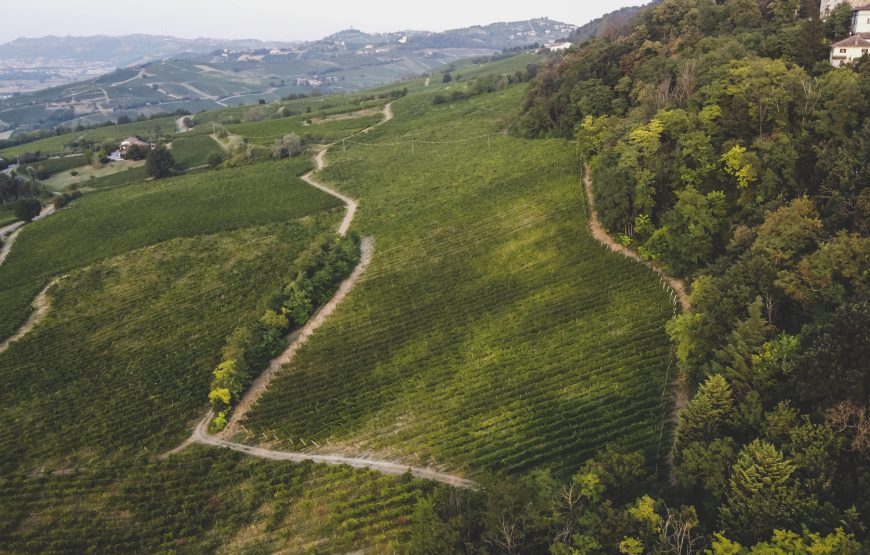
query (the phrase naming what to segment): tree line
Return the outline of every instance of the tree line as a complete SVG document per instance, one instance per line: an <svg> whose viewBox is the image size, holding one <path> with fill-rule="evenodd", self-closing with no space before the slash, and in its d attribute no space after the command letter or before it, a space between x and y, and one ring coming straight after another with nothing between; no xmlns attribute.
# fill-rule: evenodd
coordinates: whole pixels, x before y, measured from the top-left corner
<svg viewBox="0 0 870 555"><path fill-rule="evenodd" d="M344 237L332 236L319 238L293 263L286 286L268 302L268 307L258 321L237 328L228 338L222 352L221 361L215 369L208 398L216 417L209 427L213 430L221 430L226 426L229 413L257 374L267 367L270 360L279 355L286 346L285 336L292 331L301 328L320 306L325 304L338 288L340 284L351 272L359 260L359 239L355 234Z"/></svg>

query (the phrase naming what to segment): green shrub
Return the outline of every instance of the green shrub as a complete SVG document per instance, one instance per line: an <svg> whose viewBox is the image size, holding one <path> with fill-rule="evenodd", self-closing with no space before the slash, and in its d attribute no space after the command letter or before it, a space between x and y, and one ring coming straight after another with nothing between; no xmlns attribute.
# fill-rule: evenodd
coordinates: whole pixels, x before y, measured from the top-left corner
<svg viewBox="0 0 870 555"><path fill-rule="evenodd" d="M239 399L252 378L252 374L266 367L271 359L279 355L286 344L285 337L289 331L303 326L318 307L326 303L359 260L359 238L353 235L345 238L327 237L316 240L295 262L290 273L293 279L273 301L277 309L267 309L258 321L238 328L228 337L222 352L223 361L214 369L209 400L216 414L228 411Z"/></svg>

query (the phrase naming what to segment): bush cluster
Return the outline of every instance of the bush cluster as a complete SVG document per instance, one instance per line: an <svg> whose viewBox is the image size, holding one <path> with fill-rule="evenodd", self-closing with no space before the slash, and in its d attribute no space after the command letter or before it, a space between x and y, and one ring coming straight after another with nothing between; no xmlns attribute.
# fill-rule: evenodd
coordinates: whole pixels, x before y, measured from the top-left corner
<svg viewBox="0 0 870 555"><path fill-rule="evenodd" d="M344 238L334 237L324 237L317 240L294 262L287 284L280 293L274 296L260 319L250 324L237 328L228 338L222 350L221 361L213 372L209 401L216 415L211 426L213 430L219 430L226 426L228 413L250 383L255 372L264 367L285 348L285 338L288 333L303 326L319 307L328 301L359 261L359 238L354 236Z"/></svg>

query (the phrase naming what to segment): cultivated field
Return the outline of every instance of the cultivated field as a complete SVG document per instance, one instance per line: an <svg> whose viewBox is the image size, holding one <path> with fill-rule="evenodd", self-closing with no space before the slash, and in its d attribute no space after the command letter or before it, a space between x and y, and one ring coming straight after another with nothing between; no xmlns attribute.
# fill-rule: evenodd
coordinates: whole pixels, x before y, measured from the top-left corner
<svg viewBox="0 0 870 555"><path fill-rule="evenodd" d="M0 475L0 537L5 551L17 553L81 552L165 552L272 553L349 552L364 546L377 553L393 553L408 537L416 500L438 488L429 483L345 468L257 460L229 451L195 447L188 452L165 460L150 460L145 451L117 466L92 466Z"/></svg>
<svg viewBox="0 0 870 555"><path fill-rule="evenodd" d="M565 477L608 442L645 451L650 468L665 457L668 439L660 434L670 407L665 394L670 349L663 326L674 310L654 273L601 247L589 234L574 146L566 141L525 141L503 133L523 97L523 84L461 101L433 105L433 96L457 87L418 81L392 105L394 120L330 148L326 170L316 178L360 202L350 231L375 240L374 258L361 280L254 405L237 440L281 450L365 456L440 469L482 481L489 473L517 474L546 467ZM182 441L206 411L213 370L229 332L258 318L288 279L291 263L320 235L333 233L345 212L341 202L297 179L314 167L307 156L145 183L138 168L87 182L96 190L57 214L26 226L0 272L0 338L8 337L26 320L35 294L58 276L47 318L0 356L0 419L0 544L9 552L350 552L400 552L411 536L417 500L446 489L427 482L357 470L254 459L238 453L196 445L167 459L159 456ZM377 114L302 124L316 113L231 125L230 130L265 145L288 131L331 143L381 120ZM198 166L218 145L205 134L219 117L205 113L192 132L174 137L173 152L186 168ZM526 59L493 63L492 73L501 74L525 67ZM338 98L334 115L374 107Z"/></svg>
<svg viewBox="0 0 870 555"><path fill-rule="evenodd" d="M172 144L172 155L176 162L179 169L185 170L206 164L210 155L214 153L223 154L223 148L208 135L200 135L187 137L183 136L173 139Z"/></svg>
<svg viewBox="0 0 870 555"><path fill-rule="evenodd" d="M138 185L88 195L60 214L26 227L10 258L0 269L26 301L28 276L65 275L51 291L51 313L30 333L0 355L0 374L7 385L0 394L4 426L0 434L0 535L4 549L14 552L149 551L217 549L242 550L311 549L348 550L364 542L388 550L406 534L416 499L434 485L362 471L256 461L227 452L197 448L162 462L154 456L178 443L206 404L211 373L227 335L241 323L258 319L270 297L286 282L291 263L318 236L332 231L342 216L338 201L295 178L311 164L307 158L299 159Z"/></svg>
<svg viewBox="0 0 870 555"><path fill-rule="evenodd" d="M32 298L52 277L115 255L177 237L187 237L296 218L339 205L336 200L309 187L295 177L310 167L310 160L299 157L288 161L176 178L90 194L54 216L31 224L22 234L7 260L0 268L0 337L8 337L26 318Z"/></svg>
<svg viewBox="0 0 870 555"><path fill-rule="evenodd" d="M234 125L228 126L228 131L246 137L252 144L271 145L284 134L293 133L310 140L325 142L337 140L346 137L369 127L380 121L382 117L379 113L367 116L333 120L329 119L319 123L309 125L305 123L305 117L300 116L284 119Z"/></svg>
<svg viewBox="0 0 870 555"><path fill-rule="evenodd" d="M587 232L581 188L571 143L556 141L521 141L500 134L523 90L516 86L505 91L433 108L430 95L418 95L394 102L395 120L330 153L325 179L361 202L355 230L376 238L379 248L364 281L254 408L246 425L255 438L280 438L274 444L286 448L313 440L323 447L320 451L367 452L408 463L441 466L474 474L484 470L519 472L546 465L568 474L605 443L613 442L646 451L652 465L657 455L669 348L663 326L674 310L655 276L643 267L606 251Z"/></svg>

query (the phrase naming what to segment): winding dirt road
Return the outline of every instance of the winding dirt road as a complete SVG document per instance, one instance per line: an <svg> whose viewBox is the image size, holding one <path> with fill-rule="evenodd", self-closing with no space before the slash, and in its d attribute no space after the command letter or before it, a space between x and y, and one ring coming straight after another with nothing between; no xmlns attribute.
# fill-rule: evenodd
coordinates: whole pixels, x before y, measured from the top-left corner
<svg viewBox="0 0 870 555"><path fill-rule="evenodd" d="M190 129L185 123L185 119L191 116L182 116L176 119L176 130L180 133L184 133L190 131Z"/></svg>
<svg viewBox="0 0 870 555"><path fill-rule="evenodd" d="M210 413L198 423L192 437L193 442L218 447L229 449L260 458L269 460L301 462L308 461L321 464L346 465L356 468L365 468L391 475L402 475L409 472L414 477L466 489L475 488L477 484L472 481L430 469L410 467L387 461L327 455L318 455L295 452L274 451L229 441L210 435L207 430L208 423L213 415Z"/></svg>
<svg viewBox="0 0 870 555"><path fill-rule="evenodd" d="M584 186L589 208L589 226L593 237L603 245L612 250L647 266L662 277L668 284L677 298L684 312L689 311L691 306L685 283L682 279L675 278L668 275L659 267L646 261L631 249L617 242L609 235L600 221L595 207L590 169L587 164L584 168Z"/></svg>
<svg viewBox="0 0 870 555"><path fill-rule="evenodd" d="M19 221L0 228L0 238L3 242L3 246L0 249L0 266L5 261L22 228L26 223ZM38 220L52 215L55 211L54 205L48 205L42 209L40 213L34 220Z"/></svg>
<svg viewBox="0 0 870 555"><path fill-rule="evenodd" d="M4 352L15 342L19 340L29 333L48 313L50 308L50 299L48 292L52 287L58 283L61 278L56 278L38 293L31 305L34 309L27 321L17 330L15 334L0 343L0 355Z"/></svg>
<svg viewBox="0 0 870 555"><path fill-rule="evenodd" d="M297 452L275 451L225 440L236 434L246 414L267 388L272 379L288 364L292 361L299 349L328 318L356 284L367 268L373 257L374 241L370 236L362 240L360 261L351 274L341 285L336 293L306 324L303 328L289 337L290 344L283 353L271 361L269 366L255 381L235 408L226 429L215 435L208 434L208 426L214 416L211 411L198 422L191 436L176 448L163 454L163 458L182 451L194 443L229 449L263 459L299 462L308 461L321 464L346 465L356 468L365 468L392 475L401 475L409 472L414 477L433 481L458 488L474 488L477 484L470 480L428 468L411 467L390 461L332 455L322 455ZM314 174L326 167L325 155L335 143L322 147L315 155L316 169L301 177L307 183L343 201L347 208L345 215L336 233L345 236L358 208L357 201L314 179ZM364 133L391 120L393 116L391 105L387 103L384 107L382 121L347 138Z"/></svg>
<svg viewBox="0 0 870 555"><path fill-rule="evenodd" d="M600 221L595 207L590 168L587 163L584 167L583 183L589 208L589 227L594 238L611 250L622 254L634 260L647 266L661 276L665 280L680 304L684 313L691 309L691 303L683 280L669 276L660 268L644 260L634 251L617 242L609 235ZM673 405L670 421L676 426L678 419L679 412L688 406L689 399L688 384L685 375L678 374L672 383L673 391L672 395ZM678 485L674 471L674 454L676 446L676 434L674 434L673 442L666 457L666 461L670 470L669 482L674 486Z"/></svg>
<svg viewBox="0 0 870 555"><path fill-rule="evenodd" d="M231 419L226 428L219 436L224 437L231 437L238 432L239 425L247 413L265 391L274 377L284 366L292 361L298 351L335 310L356 284L370 263L374 252L374 242L372 238L368 237L362 240L360 261L347 279L343 281L335 295L311 317L302 329L295 332L288 337L289 345L287 349L277 357L271 361L268 367L253 383L233 410Z"/></svg>
<svg viewBox="0 0 870 555"><path fill-rule="evenodd" d="M346 204L347 208L346 213L337 231L340 236L345 236L355 215L358 205L357 201L317 181L313 177L314 173L318 172L324 169L327 164L324 157L328 150L333 145L327 145L319 150L314 158L316 163L316 169L309 172L300 178L310 185L327 193L341 200Z"/></svg>

